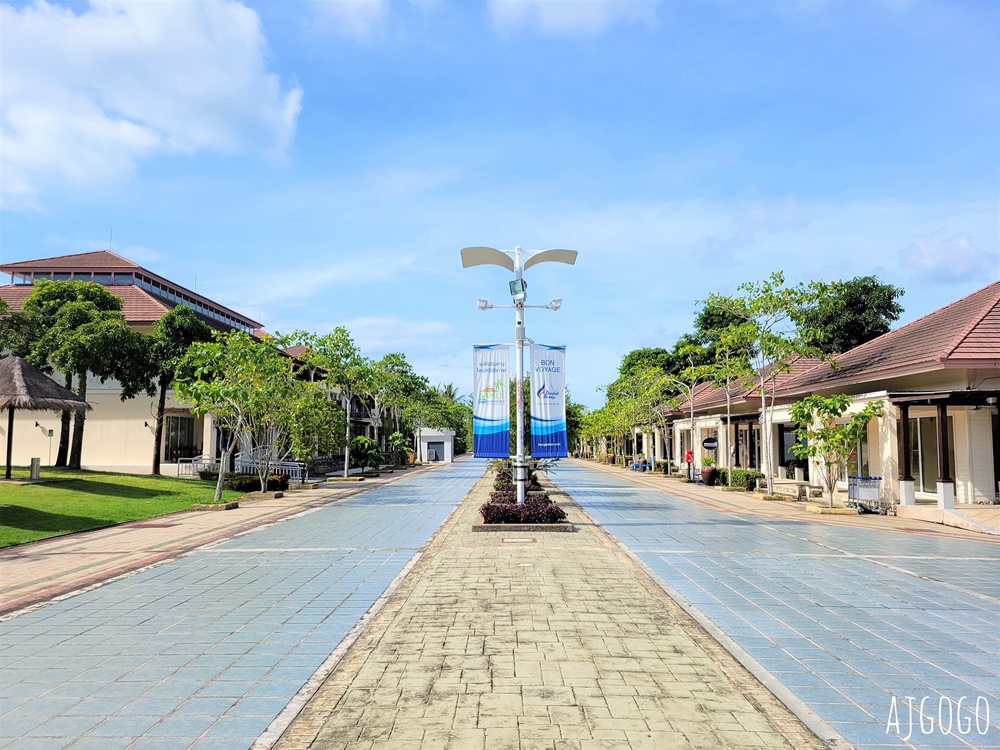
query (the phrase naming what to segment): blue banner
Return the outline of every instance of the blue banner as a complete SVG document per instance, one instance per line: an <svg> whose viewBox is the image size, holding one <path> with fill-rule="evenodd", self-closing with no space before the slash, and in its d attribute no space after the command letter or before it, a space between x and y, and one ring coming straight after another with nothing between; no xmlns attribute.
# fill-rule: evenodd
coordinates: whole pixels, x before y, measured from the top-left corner
<svg viewBox="0 0 1000 750"><path fill-rule="evenodd" d="M565 410L565 346L532 345L531 350L531 384L532 394L530 410L531 458L555 458L567 456L567 432Z"/></svg>
<svg viewBox="0 0 1000 750"><path fill-rule="evenodd" d="M509 366L509 345L475 345L474 352L473 453L475 457L497 458L510 458Z"/></svg>

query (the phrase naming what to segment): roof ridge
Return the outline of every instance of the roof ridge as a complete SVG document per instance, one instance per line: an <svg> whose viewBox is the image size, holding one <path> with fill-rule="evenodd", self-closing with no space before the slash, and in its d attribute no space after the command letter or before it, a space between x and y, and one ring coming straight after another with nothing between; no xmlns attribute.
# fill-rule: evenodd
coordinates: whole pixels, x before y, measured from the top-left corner
<svg viewBox="0 0 1000 750"><path fill-rule="evenodd" d="M987 303L981 313L973 319L971 323L964 328L958 335L947 344L941 354L937 356L937 361L942 361L947 360L950 356L972 332L1000 302L1000 281L996 282L997 289L992 298L988 299ZM983 289L988 289L989 285ZM981 290L977 290L974 294Z"/></svg>

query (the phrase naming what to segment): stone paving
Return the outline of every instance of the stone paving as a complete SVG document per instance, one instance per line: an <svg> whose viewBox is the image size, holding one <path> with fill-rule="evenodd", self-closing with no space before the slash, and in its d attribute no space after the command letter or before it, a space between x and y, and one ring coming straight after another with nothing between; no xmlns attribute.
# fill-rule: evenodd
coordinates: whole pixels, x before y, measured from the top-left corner
<svg viewBox="0 0 1000 750"><path fill-rule="evenodd" d="M721 512L670 494L669 485L658 489L639 487L627 477L567 461L552 478L663 582L693 614L709 619L735 651L746 654L860 750L878 747L1000 748L1000 545L990 537L905 533L862 527ZM963 711L948 719L962 695ZM918 709L925 697L923 717Z"/></svg>
<svg viewBox="0 0 1000 750"><path fill-rule="evenodd" d="M471 532L491 482L486 478L449 521L385 607L277 743L277 750L399 748L584 749L595 748L822 748L822 743L693 621L598 528L571 503L566 509L578 529L573 534Z"/></svg>
<svg viewBox="0 0 1000 750"><path fill-rule="evenodd" d="M9 615L0 624L0 746L6 750L84 748L148 750L186 748L249 748L268 727L431 536L482 474L482 465L464 462L424 472L192 552L74 595Z"/></svg>

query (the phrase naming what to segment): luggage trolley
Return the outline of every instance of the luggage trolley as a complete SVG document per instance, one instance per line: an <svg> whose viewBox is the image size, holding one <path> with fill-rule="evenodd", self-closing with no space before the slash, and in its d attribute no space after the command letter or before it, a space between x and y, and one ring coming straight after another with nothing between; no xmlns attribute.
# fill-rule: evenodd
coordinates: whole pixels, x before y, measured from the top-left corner
<svg viewBox="0 0 1000 750"><path fill-rule="evenodd" d="M855 476L848 478L848 499L845 505L857 509L858 514L869 513L884 515L891 515L893 510L891 500L882 496L882 477L865 477Z"/></svg>

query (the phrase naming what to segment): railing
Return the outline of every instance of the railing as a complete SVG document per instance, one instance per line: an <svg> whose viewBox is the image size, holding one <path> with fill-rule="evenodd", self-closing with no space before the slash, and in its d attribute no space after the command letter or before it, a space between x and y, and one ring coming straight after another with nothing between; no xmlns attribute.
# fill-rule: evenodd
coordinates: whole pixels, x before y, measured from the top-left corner
<svg viewBox="0 0 1000 750"><path fill-rule="evenodd" d="M178 476L197 476L202 469L219 469L219 462L217 458L202 455L189 459L181 459L177 460L178 468ZM271 472L277 474L286 474L292 479L302 480L304 466L300 463L287 461L271 461ZM257 469L256 456L252 453L237 453L234 460L234 468L237 473L248 474L256 473Z"/></svg>
<svg viewBox="0 0 1000 750"><path fill-rule="evenodd" d="M302 480L303 465L297 462L283 461L271 461L270 465L272 474L286 474L291 479ZM236 473L251 474L256 473L258 458L255 452L241 452L236 454L234 465Z"/></svg>

